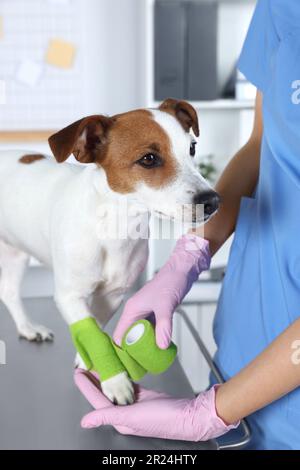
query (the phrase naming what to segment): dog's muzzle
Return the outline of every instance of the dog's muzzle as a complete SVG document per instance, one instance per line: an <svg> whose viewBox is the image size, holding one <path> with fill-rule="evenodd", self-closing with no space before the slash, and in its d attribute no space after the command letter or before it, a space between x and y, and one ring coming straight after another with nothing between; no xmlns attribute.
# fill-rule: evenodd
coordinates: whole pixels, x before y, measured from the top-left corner
<svg viewBox="0 0 300 470"><path fill-rule="evenodd" d="M204 221L208 220L218 209L220 204L220 197L215 191L211 190L208 191L202 192L201 192L195 195L193 199L193 204L195 207L195 211L196 211L198 207L202 208L202 212L204 219Z"/></svg>

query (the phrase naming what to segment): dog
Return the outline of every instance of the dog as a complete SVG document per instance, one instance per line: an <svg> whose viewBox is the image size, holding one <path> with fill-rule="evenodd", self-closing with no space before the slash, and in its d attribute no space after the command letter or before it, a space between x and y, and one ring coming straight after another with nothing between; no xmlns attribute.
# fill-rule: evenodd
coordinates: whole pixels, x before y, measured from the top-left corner
<svg viewBox="0 0 300 470"><path fill-rule="evenodd" d="M219 202L218 196L195 167L193 160L199 129L197 112L188 102L168 98L156 109L144 109L131 111L113 116L95 115L86 117L61 130L49 138L49 144L55 158L22 151L0 151L0 298L9 311L16 325L19 335L30 341L53 340L53 334L48 328L33 323L29 318L20 297L20 285L31 255L54 270L55 302L68 325L92 315L97 319L99 326L103 327L119 307L125 295L146 265L148 254L148 237L128 237L124 239L110 239L101 233L109 232L109 217L105 212L99 215L99 210L109 203L110 210L114 211L120 201L136 209L127 215L128 228L134 227L138 218L145 217L151 210L175 220L182 205L191 205L190 217L194 222L203 223L216 212ZM133 392L132 384L125 372L102 383L103 392L111 400L119 404L130 402ZM204 208L204 215L198 221L195 208L200 203ZM81 165L73 165L65 161L72 153ZM96 298L98 307L93 309Z"/></svg>

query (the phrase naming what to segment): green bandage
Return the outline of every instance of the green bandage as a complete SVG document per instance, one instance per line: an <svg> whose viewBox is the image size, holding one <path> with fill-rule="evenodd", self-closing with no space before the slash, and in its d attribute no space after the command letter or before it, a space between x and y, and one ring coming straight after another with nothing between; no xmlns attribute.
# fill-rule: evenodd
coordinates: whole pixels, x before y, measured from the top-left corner
<svg viewBox="0 0 300 470"><path fill-rule="evenodd" d="M138 381L144 377L144 376L147 372L148 371L144 368L132 357L126 351L119 347L112 341L112 344L119 358L125 367L131 379L135 381Z"/></svg>
<svg viewBox="0 0 300 470"><path fill-rule="evenodd" d="M126 371L126 369L120 360L112 344L110 337L100 329L100 328L94 318L89 317L72 324L70 327L71 334L74 345L84 362L88 370L95 370L99 375L101 381L104 381L122 372Z"/></svg>
<svg viewBox="0 0 300 470"><path fill-rule="evenodd" d="M167 349L161 349L156 345L155 332L153 325L148 320L140 320L133 324L127 331L122 341L122 349L148 372L152 374L160 374L168 369L176 358L177 348L175 344L171 343Z"/></svg>
<svg viewBox="0 0 300 470"><path fill-rule="evenodd" d="M161 373L168 369L175 359L177 352L176 346L172 343L167 350L162 350L156 345L154 327L148 320L141 320L137 322L128 329L123 339L121 348L114 344L110 337L100 329L98 325L94 319L90 317L77 322L70 326L71 334L74 345L88 368L97 371L102 382L122 372L126 371L132 380L138 381L148 372L155 374Z"/></svg>

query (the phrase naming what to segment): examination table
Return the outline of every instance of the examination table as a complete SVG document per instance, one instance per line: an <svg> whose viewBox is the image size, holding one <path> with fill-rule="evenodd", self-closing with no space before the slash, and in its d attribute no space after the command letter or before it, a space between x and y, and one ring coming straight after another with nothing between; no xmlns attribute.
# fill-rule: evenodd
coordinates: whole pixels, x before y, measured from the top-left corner
<svg viewBox="0 0 300 470"><path fill-rule="evenodd" d="M50 298L25 300L26 306L33 320L51 328L55 334L54 343L31 343L18 338L15 326L4 306L0 304L0 339L6 343L6 365L0 365L0 450L27 449L51 449L136 450L140 449L147 450L195 450L218 449L218 444L214 441L195 443L126 436L121 435L111 427L107 426L92 430L83 430L80 426L80 421L84 414L91 411L91 407L81 395L75 386L73 380L73 364L75 352L66 326ZM158 376L147 376L142 382L144 386L167 392L175 396L193 396L193 391L177 359L172 366L165 374ZM107 330L111 333L115 320Z"/></svg>

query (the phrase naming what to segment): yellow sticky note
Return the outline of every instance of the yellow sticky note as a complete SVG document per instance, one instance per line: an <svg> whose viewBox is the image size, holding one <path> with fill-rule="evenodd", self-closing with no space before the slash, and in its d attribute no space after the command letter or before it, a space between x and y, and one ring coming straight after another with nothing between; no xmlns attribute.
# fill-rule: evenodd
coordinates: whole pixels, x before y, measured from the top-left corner
<svg viewBox="0 0 300 470"><path fill-rule="evenodd" d="M72 67L74 60L76 50L74 45L70 43L63 40L57 39L52 39L49 43L48 49L46 55L46 62L51 65L58 67L67 69Z"/></svg>
<svg viewBox="0 0 300 470"><path fill-rule="evenodd" d="M2 39L4 35L3 24L3 19L0 15L0 39Z"/></svg>

